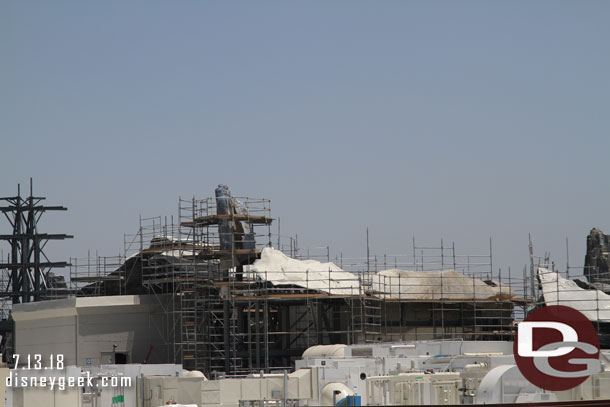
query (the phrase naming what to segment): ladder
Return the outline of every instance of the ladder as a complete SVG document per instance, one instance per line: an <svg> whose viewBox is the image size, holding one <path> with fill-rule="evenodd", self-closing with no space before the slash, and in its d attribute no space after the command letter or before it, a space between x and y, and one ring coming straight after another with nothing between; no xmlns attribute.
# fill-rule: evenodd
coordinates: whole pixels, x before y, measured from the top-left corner
<svg viewBox="0 0 610 407"><path fill-rule="evenodd" d="M193 278L189 277L185 281L181 282L180 291L176 294L180 296L180 344L182 351L182 363L185 369L192 370L200 368L197 361L199 355L198 348L199 337L198 332L198 314L196 285Z"/></svg>
<svg viewBox="0 0 610 407"><path fill-rule="evenodd" d="M378 297L367 296L362 299L363 304L362 309L363 335L365 343L382 342L382 318L381 311L382 313L381 301Z"/></svg>

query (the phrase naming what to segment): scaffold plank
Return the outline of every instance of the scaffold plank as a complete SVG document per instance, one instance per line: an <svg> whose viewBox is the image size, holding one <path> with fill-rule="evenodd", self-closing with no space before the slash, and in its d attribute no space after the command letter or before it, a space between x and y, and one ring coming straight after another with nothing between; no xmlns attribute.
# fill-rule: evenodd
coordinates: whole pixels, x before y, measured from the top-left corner
<svg viewBox="0 0 610 407"><path fill-rule="evenodd" d="M273 220L272 218L266 216L242 214L217 214L215 215L211 215L199 217L193 221L187 222L181 222L181 226L188 227L193 227L217 225L223 220L242 221L249 223L256 224L271 224Z"/></svg>

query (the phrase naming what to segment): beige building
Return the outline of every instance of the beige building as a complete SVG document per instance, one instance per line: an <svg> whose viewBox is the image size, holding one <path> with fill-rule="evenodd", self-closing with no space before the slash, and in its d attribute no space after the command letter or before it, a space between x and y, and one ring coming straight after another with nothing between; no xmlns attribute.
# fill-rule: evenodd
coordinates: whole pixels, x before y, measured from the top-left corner
<svg viewBox="0 0 610 407"><path fill-rule="evenodd" d="M20 355L20 366L27 363L27 354L33 361L34 355L41 354L43 367L50 366L52 360L57 361L57 355L63 355L64 365L96 365L112 363L122 364L129 363L144 363L150 350L149 363L165 363L168 359L168 346L163 334L167 331L167 319L157 299L153 296L123 295L124 296L82 297L38 302L14 305L12 315L15 322L15 353Z"/></svg>

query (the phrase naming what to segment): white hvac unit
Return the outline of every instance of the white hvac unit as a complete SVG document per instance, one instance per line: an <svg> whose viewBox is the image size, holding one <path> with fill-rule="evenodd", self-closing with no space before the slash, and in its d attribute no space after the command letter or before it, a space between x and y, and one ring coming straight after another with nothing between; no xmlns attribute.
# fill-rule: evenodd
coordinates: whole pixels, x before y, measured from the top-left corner
<svg viewBox="0 0 610 407"><path fill-rule="evenodd" d="M305 402L309 400L317 404L318 382L316 369L301 369L289 374L266 374L259 376L251 376L244 378L226 378L201 382L201 398L200 405L204 407L237 407L241 405L248 405L279 404L285 400L290 403L294 404L298 401Z"/></svg>
<svg viewBox="0 0 610 407"><path fill-rule="evenodd" d="M201 402L201 384L204 380L200 377L182 377L160 376L150 376L142 378L138 378L138 384L141 388L140 395L142 407L156 407L160 405L166 405L169 403L178 403L186 405L191 404L197 404Z"/></svg>
<svg viewBox="0 0 610 407"><path fill-rule="evenodd" d="M459 404L459 390L461 383L461 379L459 373L432 373L428 374L420 373L403 373L393 376L381 376L371 377L367 379L367 405L444 405Z"/></svg>

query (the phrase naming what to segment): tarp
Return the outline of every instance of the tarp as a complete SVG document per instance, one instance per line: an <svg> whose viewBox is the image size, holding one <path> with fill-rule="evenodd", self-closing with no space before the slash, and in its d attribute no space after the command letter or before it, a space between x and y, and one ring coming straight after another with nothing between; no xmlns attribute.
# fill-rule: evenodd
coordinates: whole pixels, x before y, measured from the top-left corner
<svg viewBox="0 0 610 407"><path fill-rule="evenodd" d="M261 254L261 258L248 268L261 279L272 283L276 286L296 286L336 295L357 295L360 291L360 286L357 275L344 271L332 262L324 263L314 260L299 260L288 257L280 251L272 248L264 248Z"/></svg>
<svg viewBox="0 0 610 407"><path fill-rule="evenodd" d="M512 298L514 294L509 287L494 281L489 284L479 279L467 276L454 270L434 271L412 271L393 269L379 272L371 278L373 294L381 298L409 299L420 300L431 300L450 299L459 300Z"/></svg>
<svg viewBox="0 0 610 407"><path fill-rule="evenodd" d="M314 260L299 260L288 257L280 251L272 248L264 248L261 254L261 258L248 268L262 280L270 282L276 286L294 286L336 295L355 295L366 292L380 298L388 298L422 300L431 300L450 299L459 300L512 298L514 294L508 286L495 282L487 283L479 279L473 278L452 270L440 271L424 271L386 270L370 275L370 281L361 289L358 276L343 270L332 262L324 263Z"/></svg>
<svg viewBox="0 0 610 407"><path fill-rule="evenodd" d="M589 290L579 287L576 282L566 279L554 272L545 268L539 267L537 271L546 305L564 305L576 309L585 315L589 320L594 321L610 322L610 296L599 290L593 289Z"/></svg>

